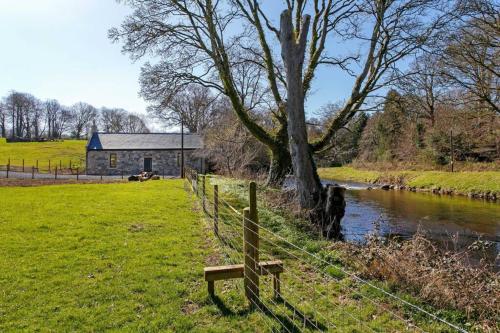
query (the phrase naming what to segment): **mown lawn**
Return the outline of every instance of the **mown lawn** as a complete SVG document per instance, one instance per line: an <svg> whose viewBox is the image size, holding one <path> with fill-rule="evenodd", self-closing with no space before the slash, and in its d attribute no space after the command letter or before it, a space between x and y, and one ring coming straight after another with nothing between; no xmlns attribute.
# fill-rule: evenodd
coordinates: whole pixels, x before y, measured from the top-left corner
<svg viewBox="0 0 500 333"><path fill-rule="evenodd" d="M402 182L407 186L427 189L440 188L454 191L458 194L488 192L500 194L500 171L463 171L454 173L442 171L383 171L365 170L348 167L339 167L337 168L319 168L318 172L321 178L343 181L352 181L373 183L378 182Z"/></svg>
<svg viewBox="0 0 500 333"><path fill-rule="evenodd" d="M78 331L90 332L109 331L242 332L266 331L262 324L262 316L255 312L249 312L240 291L218 285L224 306L218 306L208 297L203 279L203 268L215 252L213 239L206 230L199 211L193 209L193 204L179 179L141 183L80 185L62 185L31 187L0 187L0 331L57 331L61 332Z"/></svg>
<svg viewBox="0 0 500 333"><path fill-rule="evenodd" d="M0 165L6 165L9 158L12 166L21 166L23 158L25 161L25 165L28 169L36 165L37 159L41 170L47 170L50 159L51 161L51 168L55 167L61 161L64 168L68 168L70 159L73 167L85 168L85 150L86 140L67 140L55 142L11 143L6 143L6 139L0 138Z"/></svg>

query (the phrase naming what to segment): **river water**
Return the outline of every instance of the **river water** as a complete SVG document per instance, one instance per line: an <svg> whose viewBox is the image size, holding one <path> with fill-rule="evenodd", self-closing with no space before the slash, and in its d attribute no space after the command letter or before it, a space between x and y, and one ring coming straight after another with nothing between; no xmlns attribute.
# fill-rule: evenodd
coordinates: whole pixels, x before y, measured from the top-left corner
<svg viewBox="0 0 500 333"><path fill-rule="evenodd" d="M369 190L366 184L325 181L325 183L337 183L347 188L346 195L346 213L342 223L342 231L347 241L358 242L363 242L370 233L375 233L385 237L397 236L408 239L420 229L432 240L442 247L452 250L464 249L479 238L491 242L491 246L486 250L486 257L492 262L496 262L496 269L500 268L500 204L486 201L457 196L444 196L428 193L374 189Z"/></svg>

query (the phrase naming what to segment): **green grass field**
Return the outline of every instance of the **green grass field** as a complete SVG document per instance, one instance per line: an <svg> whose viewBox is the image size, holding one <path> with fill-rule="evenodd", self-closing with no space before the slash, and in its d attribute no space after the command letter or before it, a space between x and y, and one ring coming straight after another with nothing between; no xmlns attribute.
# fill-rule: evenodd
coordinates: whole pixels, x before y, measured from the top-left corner
<svg viewBox="0 0 500 333"><path fill-rule="evenodd" d="M28 169L35 165L38 159L39 167L43 172L48 169L49 159L52 168L62 162L63 168L69 167L70 159L73 167L85 168L85 150L86 140L67 140L55 142L25 143L6 143L6 139L0 138L0 165L7 165L9 157L12 166L21 166L23 158L25 161L25 165Z"/></svg>
<svg viewBox="0 0 500 333"><path fill-rule="evenodd" d="M280 322L287 322L285 331L303 331L303 322L292 308L300 309L307 317L325 321L315 313L321 310L336 326L334 332L363 332L367 329L379 332L398 332L406 330L406 324L386 310L385 306L416 323L426 331L449 332L446 328L424 317L411 315L412 310L393 303L380 293L355 282L334 268L330 274L340 281L325 280L321 275L313 274L300 262L278 248L262 242L261 261L271 254L283 259L286 270L282 277L282 294L287 302L272 301L272 284L269 276L261 278L261 298L271 311L265 315L249 308L242 289L242 279L216 282L216 299L209 298L203 276L203 266L242 262L241 236L242 230L237 218L221 210L220 234L223 238L236 243L231 249L216 239L209 228L210 220L203 218L199 207L185 190L181 179L140 183L61 185L30 187L0 187L0 331L73 331L96 332L108 331L177 332L268 332L281 326ZM335 252L328 250L327 242L313 239L300 225L295 225L262 206L259 214L262 224L321 257L338 262ZM221 195L235 204L245 204L237 196L245 194L239 183L222 183ZM440 314L463 321L462 315L445 311Z"/></svg>
<svg viewBox="0 0 500 333"><path fill-rule="evenodd" d="M438 188L451 190L458 194L479 193L484 193L488 192L500 194L500 171L463 171L454 173L441 171L379 171L365 170L348 167L339 167L337 168L322 168L318 169L320 177L326 179L332 179L342 181L352 181L372 183L378 182L381 183L389 183L402 182L407 186L427 189Z"/></svg>
<svg viewBox="0 0 500 333"><path fill-rule="evenodd" d="M224 291L227 309L223 312L207 297L206 286L203 280L203 268L208 257L214 254L210 237L206 236L205 226L179 180L141 183L90 185L60 185L36 187L0 187L0 331L33 331L86 332L113 331L155 332L164 331L187 332L195 331L228 332L261 332L261 315L248 311L244 299L236 289Z"/></svg>

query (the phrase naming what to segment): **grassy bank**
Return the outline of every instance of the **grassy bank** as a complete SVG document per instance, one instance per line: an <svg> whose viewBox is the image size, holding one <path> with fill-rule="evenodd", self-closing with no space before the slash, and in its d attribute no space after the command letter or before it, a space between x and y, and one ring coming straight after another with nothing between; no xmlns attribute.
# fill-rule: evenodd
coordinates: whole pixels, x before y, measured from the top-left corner
<svg viewBox="0 0 500 333"><path fill-rule="evenodd" d="M336 168L320 168L318 171L321 178L343 181L350 181L382 184L386 183L428 190L439 189L456 194L464 195L473 194L484 194L486 193L495 194L497 198L500 194L500 171L471 171L453 172L455 173L440 171L378 171L358 169L350 167L340 167Z"/></svg>
<svg viewBox="0 0 500 333"><path fill-rule="evenodd" d="M286 271L282 274L283 284L282 289L286 299L287 308L268 300L270 292L263 291L265 303L277 316L294 318L293 306L325 324L327 318L336 324L334 332L399 332L407 330L412 331L409 325L415 325L427 332L452 332L450 328L437 322L408 306L349 276L357 264L352 257L346 258L342 242L334 243L320 238L308 222L292 216L287 206L283 204L280 191L263 188L258 188L260 235L260 260L282 260ZM235 253L241 251L241 217L226 207L227 201L238 210L248 205L248 189L246 181L214 177L207 181L208 210L211 211L210 201L212 200L213 184L219 184L219 199L223 198L223 204L219 206L219 234L222 242L221 249L228 260L227 264L233 263L231 259ZM396 295L400 298L418 305L441 317L464 326L473 326L474 322L469 322L463 312L453 310L446 306L437 309L386 281L371 280L372 284ZM333 265L326 266L307 255L298 249L302 249L328 261ZM318 273L317 269L324 270L325 274Z"/></svg>
<svg viewBox="0 0 500 333"><path fill-rule="evenodd" d="M246 311L246 303L239 291L225 290L225 314L208 298L202 270L213 253L213 240L205 231L205 226L179 180L141 183L86 185L61 185L30 187L0 187L0 332L19 331L72 331L95 332L109 331L178 332L206 331L221 332L259 332L262 319L258 313Z"/></svg>
<svg viewBox="0 0 500 333"><path fill-rule="evenodd" d="M35 165L38 159L39 168L43 170L48 169L48 164L50 159L52 168L59 164L61 160L64 168L69 166L70 159L73 167L85 168L85 150L86 140L68 140L53 142L8 143L4 138L0 138L0 165L5 165L10 157L12 166L21 166L23 158L25 161L25 166L29 168Z"/></svg>

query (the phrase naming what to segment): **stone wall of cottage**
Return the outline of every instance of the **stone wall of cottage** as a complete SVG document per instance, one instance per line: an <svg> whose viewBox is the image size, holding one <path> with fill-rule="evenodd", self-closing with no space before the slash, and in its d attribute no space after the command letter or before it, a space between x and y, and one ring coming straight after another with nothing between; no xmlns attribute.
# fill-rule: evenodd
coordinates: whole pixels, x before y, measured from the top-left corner
<svg viewBox="0 0 500 333"><path fill-rule="evenodd" d="M120 174L128 175L137 174L144 170L144 158L152 158L152 170L160 175L171 176L180 176L180 150L146 150L144 151L88 151L87 156L87 174L92 175L122 175ZM202 159L194 156L193 151L184 151L185 161L185 165L202 172ZM117 154L116 168L110 168L110 158L111 154Z"/></svg>

